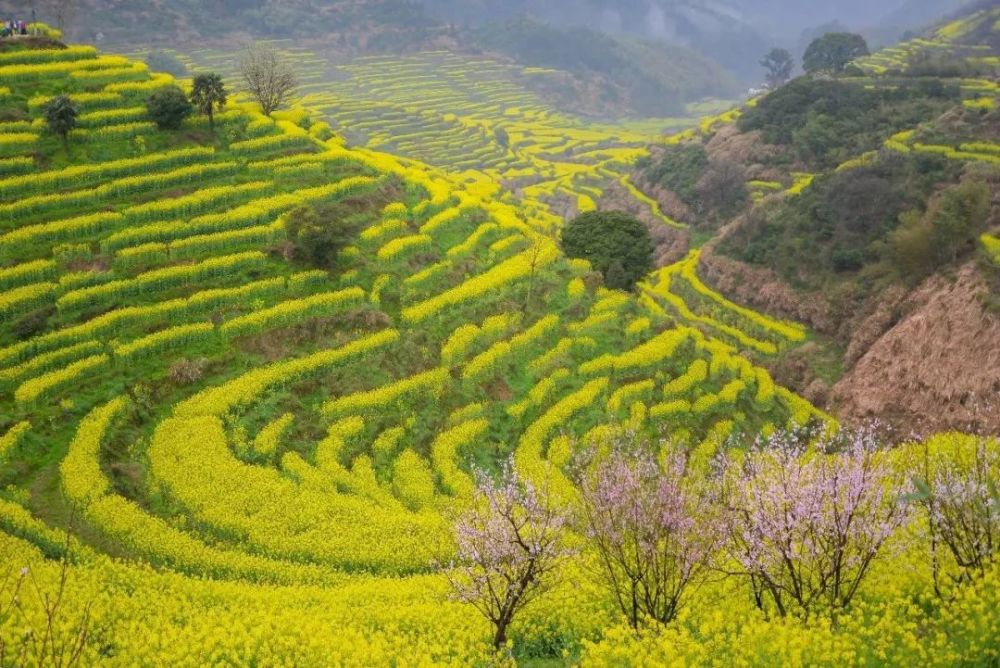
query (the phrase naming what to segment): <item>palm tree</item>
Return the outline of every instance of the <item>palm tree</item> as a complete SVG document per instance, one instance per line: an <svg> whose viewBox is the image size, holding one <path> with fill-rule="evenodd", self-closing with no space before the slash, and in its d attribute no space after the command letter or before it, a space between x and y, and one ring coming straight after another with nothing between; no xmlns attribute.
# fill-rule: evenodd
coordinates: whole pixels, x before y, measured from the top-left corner
<svg viewBox="0 0 1000 668"><path fill-rule="evenodd" d="M223 80L218 74L211 73L197 75L194 79L192 91L190 97L191 101L201 113L206 114L209 119L210 127L214 132L214 112L216 108L220 111L224 108L227 101L227 94Z"/></svg>

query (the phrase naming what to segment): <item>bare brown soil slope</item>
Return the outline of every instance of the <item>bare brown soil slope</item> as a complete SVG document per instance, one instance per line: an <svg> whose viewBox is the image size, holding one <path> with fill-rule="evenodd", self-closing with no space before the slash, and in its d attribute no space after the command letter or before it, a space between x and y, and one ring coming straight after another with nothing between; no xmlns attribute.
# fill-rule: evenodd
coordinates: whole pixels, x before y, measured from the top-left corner
<svg viewBox="0 0 1000 668"><path fill-rule="evenodd" d="M965 265L952 277L935 275L908 294L900 285L850 309L822 294L795 291L769 269L751 266L713 253L710 243L703 254L700 270L708 282L734 300L770 314L797 320L844 346L843 365L846 372L830 391L813 391L817 382L804 360L815 352L815 346L792 353L771 368L781 380L850 424L877 418L902 436L954 429L1000 433L1000 315L984 308L982 296L989 289L973 261Z"/></svg>
<svg viewBox="0 0 1000 668"><path fill-rule="evenodd" d="M849 422L875 417L884 418L898 428L923 433L952 429L1000 431L1000 413L994 406L1000 399L1000 317L983 308L982 295L988 288L973 263L963 266L953 281L938 275L929 279L910 295L903 309L906 315L873 343L831 391L831 408Z"/></svg>

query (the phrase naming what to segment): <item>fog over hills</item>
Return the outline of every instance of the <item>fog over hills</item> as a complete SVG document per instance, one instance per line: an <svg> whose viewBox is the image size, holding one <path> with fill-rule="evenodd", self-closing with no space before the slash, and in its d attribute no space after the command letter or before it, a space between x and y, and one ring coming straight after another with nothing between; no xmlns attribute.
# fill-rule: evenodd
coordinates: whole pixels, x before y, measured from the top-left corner
<svg viewBox="0 0 1000 668"><path fill-rule="evenodd" d="M907 30L916 29L964 4L959 0L888 0L874 3L864 0L846 0L834 3L814 3L797 0L643 0L564 0L556 3L539 0L423 0L423 4L432 15L451 22L476 25L496 23L527 15L556 26L574 26L600 30L612 34L626 33L686 46L714 59L744 80L753 80L759 72L756 63L760 53L774 44L799 49L803 33L811 34L824 27L836 26L869 33L876 43L895 40Z"/></svg>

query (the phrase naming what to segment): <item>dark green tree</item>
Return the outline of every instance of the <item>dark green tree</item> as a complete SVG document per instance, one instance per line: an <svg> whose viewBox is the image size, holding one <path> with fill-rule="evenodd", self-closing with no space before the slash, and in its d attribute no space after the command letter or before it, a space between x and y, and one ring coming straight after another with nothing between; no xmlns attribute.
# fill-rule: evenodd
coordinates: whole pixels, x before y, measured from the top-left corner
<svg viewBox="0 0 1000 668"><path fill-rule="evenodd" d="M352 243L358 231L358 224L349 217L337 215L331 210L309 206L300 206L288 213L285 218L285 230L295 258L319 268L327 269L331 268L340 251Z"/></svg>
<svg viewBox="0 0 1000 668"><path fill-rule="evenodd" d="M46 122L51 131L62 138L65 149L69 151L69 133L77 126L78 109L67 95L60 95L51 99L45 106L44 115Z"/></svg>
<svg viewBox="0 0 1000 668"><path fill-rule="evenodd" d="M803 60L803 68L810 73L823 72L842 73L851 62L860 57L868 55L869 51L866 41L861 35L850 33L828 33L812 42L805 53Z"/></svg>
<svg viewBox="0 0 1000 668"><path fill-rule="evenodd" d="M772 88L776 88L787 82L791 77L794 66L794 60L791 53L788 50L780 48L773 48L760 62L761 66L765 68L766 72L766 78L768 85Z"/></svg>
<svg viewBox="0 0 1000 668"><path fill-rule="evenodd" d="M208 116L210 127L214 132L214 110L222 111L227 103L227 93L224 82L218 74L211 73L197 75L194 79L190 99L199 112Z"/></svg>
<svg viewBox="0 0 1000 668"><path fill-rule="evenodd" d="M561 244L566 256L588 260L595 269L601 272L608 287L615 289L631 290L636 283L653 269L653 258L654 248L650 233L642 222L624 212L601 212L593 211L582 214L569 223L562 232Z"/></svg>
<svg viewBox="0 0 1000 668"><path fill-rule="evenodd" d="M508 132L502 127L497 127L495 131L495 137L497 142L501 147L505 149L509 148L510 140Z"/></svg>
<svg viewBox="0 0 1000 668"><path fill-rule="evenodd" d="M182 121L193 113L193 108L186 94L178 86L170 86L153 92L146 100L147 111L150 118L157 124L160 129L168 130L176 130L180 128Z"/></svg>

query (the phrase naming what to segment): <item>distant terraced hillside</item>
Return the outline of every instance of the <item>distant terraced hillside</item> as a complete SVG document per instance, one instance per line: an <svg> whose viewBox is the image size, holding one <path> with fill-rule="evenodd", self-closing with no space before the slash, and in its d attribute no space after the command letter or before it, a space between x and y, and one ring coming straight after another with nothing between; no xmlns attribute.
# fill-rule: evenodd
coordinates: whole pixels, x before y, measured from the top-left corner
<svg viewBox="0 0 1000 668"><path fill-rule="evenodd" d="M663 132L712 123L696 116L730 108L730 103L716 100L690 106L688 117L639 119L615 124L594 122L558 112L531 90L532 80L561 77L556 70L521 67L486 57L470 58L439 51L406 56L368 57L343 61L325 53L278 40L272 43L284 57L295 62L303 80L301 106L331 123L335 130L354 143L426 163L453 173L469 171L471 179L485 176L512 191L539 216L548 216L553 225L562 216L593 209L609 189L619 190L618 182L634 160L646 154L649 142L663 142ZM235 77L235 64L230 54L222 50L204 49L185 54L171 51L194 72L214 70ZM637 199L637 206L648 208L646 203Z"/></svg>

